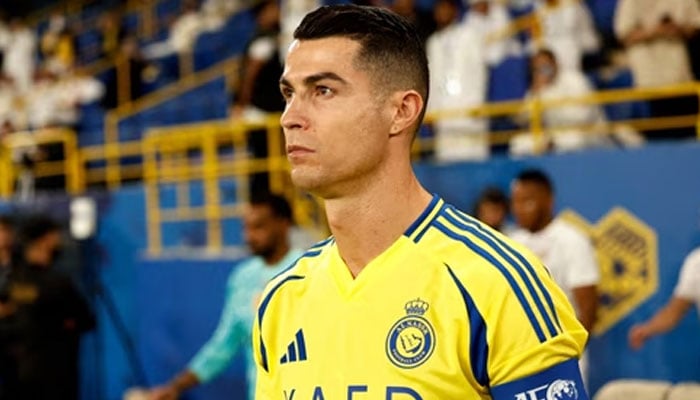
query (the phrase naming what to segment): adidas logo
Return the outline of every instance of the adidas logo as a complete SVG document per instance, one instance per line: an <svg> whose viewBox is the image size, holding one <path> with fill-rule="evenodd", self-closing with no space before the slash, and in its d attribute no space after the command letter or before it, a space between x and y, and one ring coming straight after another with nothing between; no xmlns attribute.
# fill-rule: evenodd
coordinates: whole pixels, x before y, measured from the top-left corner
<svg viewBox="0 0 700 400"><path fill-rule="evenodd" d="M305 361L307 358L305 342L302 329L299 329L295 335L294 339L288 346L286 354L280 359L280 364L283 364L301 361Z"/></svg>

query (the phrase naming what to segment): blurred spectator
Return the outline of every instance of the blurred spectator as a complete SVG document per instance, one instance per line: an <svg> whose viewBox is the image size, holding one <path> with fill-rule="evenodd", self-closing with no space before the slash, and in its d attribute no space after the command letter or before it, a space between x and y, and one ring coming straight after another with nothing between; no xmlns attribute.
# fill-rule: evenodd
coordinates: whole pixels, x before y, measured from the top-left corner
<svg viewBox="0 0 700 400"><path fill-rule="evenodd" d="M275 112L281 112L284 108L284 102L279 90L279 78L282 73L282 67L278 50L280 8L276 0L265 0L257 4L253 10L256 16L256 32L247 46L242 68L242 74L233 112L234 118L243 117L251 119L263 117L264 113Z"/></svg>
<svg viewBox="0 0 700 400"><path fill-rule="evenodd" d="M601 135L600 129L605 129L605 118L603 112L597 105L582 104L546 108L542 113L542 124L545 129L558 129L552 134L546 134L544 139L546 148L559 152L573 151L591 147L606 145L610 143L609 137ZM560 69L554 53L545 49L541 49L533 56L530 63L531 83L526 99L552 100L585 96L594 91L586 78L580 71L573 69ZM509 152L513 155L521 156L535 153L537 149L531 133L516 136L511 140ZM585 131L584 127L593 127L594 130Z"/></svg>
<svg viewBox="0 0 700 400"><path fill-rule="evenodd" d="M78 398L78 353L81 334L95 326L94 318L84 299L70 279L52 268L61 247L61 230L57 223L45 216L34 216L27 219L19 232L17 258L9 277L5 292L12 310L2 321L5 328L12 327L13 335L11 346L18 368L17 381L17 392L12 398L18 400L74 400Z"/></svg>
<svg viewBox="0 0 700 400"><path fill-rule="evenodd" d="M29 90L32 83L35 66L36 38L34 33L30 28L26 26L22 20L15 18L10 23L10 29L8 43L5 49L5 54L3 62L3 70L4 74L13 79L17 89L23 93Z"/></svg>
<svg viewBox="0 0 700 400"><path fill-rule="evenodd" d="M211 338L194 357L188 366L169 382L151 390L149 400L175 400L184 392L198 385L207 383L223 372L238 351L244 350L247 366L248 399L253 400L255 396L255 387L256 369L250 345L253 319L261 292L268 281L290 265L301 255L301 251L290 248L289 232L292 222L292 211L285 198L274 195L253 198L244 216L244 237L253 256L231 272L227 285L226 300L218 326Z"/></svg>
<svg viewBox="0 0 700 400"><path fill-rule="evenodd" d="M75 63L76 55L75 50L74 37L67 24L66 18L61 12L56 12L50 16L47 30L42 36L40 42L40 46L45 65L48 70L59 75L67 72Z"/></svg>
<svg viewBox="0 0 700 400"><path fill-rule="evenodd" d="M125 38L126 34L121 24L120 15L117 10L109 10L99 16L97 24L100 35L100 57L104 57L111 58L117 55L119 51L121 42Z"/></svg>
<svg viewBox="0 0 700 400"><path fill-rule="evenodd" d="M552 277L562 289L575 309L578 318L589 333L593 328L596 320L597 300L597 285L600 279L600 275L594 250L589 240L585 235L565 221L554 217L554 189L548 176L539 170L525 170L520 173L513 182L511 196L511 209L519 228L511 233L510 237L523 244L536 254L548 268ZM580 360L581 371L585 383L587 376L587 359L585 351Z"/></svg>
<svg viewBox="0 0 700 400"><path fill-rule="evenodd" d="M535 34L534 50L541 48L551 49L556 56L561 70L570 69L578 71L582 71L582 62L584 54L590 54L600 49L600 41L589 10L583 0L541 0L535 3L535 10L541 34L539 43Z"/></svg>
<svg viewBox="0 0 700 400"><path fill-rule="evenodd" d="M122 40L117 58L115 75L109 77L105 82L105 92L102 103L104 108L111 109L124 102L132 101L141 97L144 93L143 74L148 65L141 52L136 38L132 36L128 36ZM124 77L128 77L128 81L120 81L117 76ZM126 85L121 87L118 85L126 83Z"/></svg>
<svg viewBox="0 0 700 400"><path fill-rule="evenodd" d="M300 23L305 15L320 6L322 2L318 0L280 0L280 32L279 47L280 61L283 63L288 49L293 40L293 35L294 31Z"/></svg>
<svg viewBox="0 0 700 400"><path fill-rule="evenodd" d="M433 17L433 13L429 11L425 11L417 7L414 0L393 0L389 8L396 13L407 19L414 24L423 40L425 42L428 38L436 29L436 24Z"/></svg>
<svg viewBox="0 0 700 400"><path fill-rule="evenodd" d="M202 3L201 12L203 16L203 22L207 31L219 30L225 23L228 18L235 13L243 10L250 5L250 0L206 0Z"/></svg>
<svg viewBox="0 0 700 400"><path fill-rule="evenodd" d="M39 69L36 74L35 83L31 92L26 98L27 112L31 128L36 129L59 126L72 127L79 121L79 105L90 103L101 98L104 93L104 88L101 82L91 77L83 77L72 74L68 74L59 77L47 69Z"/></svg>
<svg viewBox="0 0 700 400"><path fill-rule="evenodd" d="M494 229L503 233L507 233L511 230L506 226L506 222L509 211L508 197L501 190L495 187L487 187L480 195L474 207L474 216Z"/></svg>
<svg viewBox="0 0 700 400"><path fill-rule="evenodd" d="M463 113L466 109L480 105L485 101L488 80L487 75L488 71L483 54L483 47L479 45L479 36L470 28L460 23L459 4L457 0L439 0L435 6L435 18L439 29L428 39L426 47L430 68L431 82L428 108L430 112L440 111L459 112ZM482 118L475 118L463 116L438 115L438 120L434 123L435 133L435 156L438 161L473 160L482 160L488 157L490 148L487 133L487 121Z"/></svg>
<svg viewBox="0 0 700 400"><path fill-rule="evenodd" d="M507 9L500 3L494 0L468 0L469 8L464 20L464 24L468 26L478 37L478 42L483 48L483 54L488 65L493 67L499 64L509 56L516 56L521 54L521 49L519 43L509 34L508 29L510 25L510 18Z"/></svg>
<svg viewBox="0 0 700 400"><path fill-rule="evenodd" d="M614 25L617 38L625 45L636 86L641 87L650 87L688 82L693 80L689 58L687 53L686 42L700 26L700 5L697 0L618 0ZM652 117L696 114L699 110L696 96L676 98L655 100L650 103ZM669 130L646 132L646 136L651 139L694 137L695 128Z"/></svg>
<svg viewBox="0 0 700 400"><path fill-rule="evenodd" d="M168 38L164 41L151 44L147 46L143 49L144 56L148 59L160 58L175 53L191 52L193 48L195 41L199 34L206 30L205 20L198 10L197 3L195 0L184 0L181 13L171 25Z"/></svg>
<svg viewBox="0 0 700 400"><path fill-rule="evenodd" d="M232 118L237 119L241 118L250 121L259 121L265 118L268 113L282 112L284 108L284 102L279 90L279 78L282 74L282 67L278 50L280 8L276 0L266 0L257 4L253 10L256 15L256 33L248 45L242 68L242 75L232 112ZM254 158L266 158L268 153L267 131L263 129L250 132L248 136L248 145ZM269 177L267 172L259 172L252 175L250 182L251 193L265 192L269 190Z"/></svg>
<svg viewBox="0 0 700 400"><path fill-rule="evenodd" d="M683 263L678 280L672 296L664 306L659 310L648 320L631 328L629 334L629 343L632 348L636 350L641 348L647 340L655 336L668 332L676 327L691 308L694 303L700 312L700 248L697 248L688 255Z"/></svg>

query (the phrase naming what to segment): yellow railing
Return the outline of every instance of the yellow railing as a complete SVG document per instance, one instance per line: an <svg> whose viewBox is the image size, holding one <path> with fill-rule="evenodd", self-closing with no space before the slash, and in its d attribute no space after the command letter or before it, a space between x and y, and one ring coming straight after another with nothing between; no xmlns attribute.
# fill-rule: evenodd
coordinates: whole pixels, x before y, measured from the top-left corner
<svg viewBox="0 0 700 400"><path fill-rule="evenodd" d="M270 191L283 194L295 201L295 216L300 225L310 227L324 227L323 213L320 204L313 199L295 191L289 181L278 115L270 115L266 119L255 122L226 120L151 129L140 142L117 143L115 135L107 145L78 148L74 133L64 130L47 130L33 133L36 145L60 143L64 149L65 160L51 163L39 162L35 170L36 176L65 175L67 192L75 194L80 193L90 183L105 183L110 187L116 187L123 179L143 179L146 196L149 252L156 255L163 251L162 234L163 224L175 221L206 221L208 250L219 251L224 247L221 220L241 216L240 203L223 204L219 186L222 181L231 180L235 183L237 201L246 201L249 197L249 176L254 173L268 172ZM611 90L594 93L584 97L559 99L554 101L536 99L493 103L467 110L449 110L429 115L425 122L429 124L439 119L465 116L486 117L531 114L529 129L490 133L489 138L495 143L506 143L513 135L528 132L539 138L572 127L545 128L542 123L541 113L551 109L583 104L603 104L665 98L684 95L700 96L700 82L656 88ZM4 139L0 151L0 195L6 198L12 195L14 182L19 167L12 162L12 153L27 145L25 133L11 135ZM607 131L619 124L642 130L666 129L694 126L700 140L700 115L642 119L610 122L606 127ZM261 130L266 131L269 157L262 159L251 159L247 153L248 135ZM190 187L194 182L202 186L203 204L194 206L190 198ZM169 187L175 191L175 206L168 208L161 207L162 192ZM142 161L131 166L121 165L120 159L128 155L140 157ZM133 109L143 109L158 103L155 99L146 99L141 103L133 105ZM599 126L577 126L578 130L595 134L601 130ZM417 141L416 151L430 149L433 144L429 141ZM106 162L108 166L93 166L95 162ZM115 164L110 172L110 162Z"/></svg>
<svg viewBox="0 0 700 400"><path fill-rule="evenodd" d="M46 129L38 131L17 132L4 137L1 142L2 148L0 155L0 195L6 198L12 195L14 182L21 168L21 154L25 152L33 153L38 159L34 171L35 177L62 176L66 178L66 191L71 194L79 194L85 190L84 170L82 164L80 151L78 147L75 133L67 129ZM41 149L49 145L60 145L63 151L63 160L55 160L41 161Z"/></svg>
<svg viewBox="0 0 700 400"><path fill-rule="evenodd" d="M119 122L136 114L174 98L222 76L226 79L226 88L232 88L238 76L238 70L240 63L239 58L232 58L221 62L203 71L188 76L182 79L176 84L170 85L158 91L143 97L133 102L126 103L108 112L105 117L105 130L104 145L91 146L84 149L85 161L96 161L105 160L107 165L103 168L94 168L87 178L89 182L104 181L109 188L118 188L124 177L130 178L141 175L140 165L125 168L120 164L123 157L142 156L141 141L123 142L119 140Z"/></svg>
<svg viewBox="0 0 700 400"><path fill-rule="evenodd" d="M236 189L235 198L244 201L250 197L248 177L254 173L268 173L271 191L292 197L292 187L286 183L287 164L282 145L278 117L270 116L264 121L247 123L224 121L202 124L195 124L175 129L152 129L144 141L144 176L148 230L149 253L156 255L162 251L162 238L161 231L163 223L187 220L206 221L208 250L221 251L223 244L221 220L239 217L242 210L239 203L222 204L219 184L226 180L234 180ZM268 157L264 159L250 159L247 154L248 135L261 134L259 130L265 130L268 137ZM175 186L176 206L168 209L161 208L160 199L163 186ZM314 214L295 204L296 219L303 226L317 226L320 221L311 221L310 216ZM203 189L203 205L192 206L189 196L191 183L200 183Z"/></svg>

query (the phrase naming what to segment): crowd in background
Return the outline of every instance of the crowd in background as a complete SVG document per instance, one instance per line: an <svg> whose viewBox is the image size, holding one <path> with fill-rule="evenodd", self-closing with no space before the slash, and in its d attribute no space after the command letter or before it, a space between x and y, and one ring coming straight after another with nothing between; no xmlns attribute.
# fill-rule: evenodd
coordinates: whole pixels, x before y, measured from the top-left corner
<svg viewBox="0 0 700 400"><path fill-rule="evenodd" d="M432 82L429 109L435 111L470 109L489 101L490 74L501 64L515 58L530 58L526 99L554 100L558 98L585 96L595 91L592 73L607 75L631 69L635 86L646 87L687 82L694 79L693 49L697 48L700 12L697 0L651 1L645 6L635 1L619 0L615 11L613 33L598 29L584 0L436 0L429 9L413 0L364 0L359 3L389 7L415 23L424 37L431 65ZM136 99L145 92L144 85L158 73L153 61L175 54L192 52L199 35L219 30L232 16L252 9L257 16L257 28L245 49L243 71L233 97L231 117L254 118L262 113L279 111L282 105L276 84L269 84L290 41L293 30L305 13L322 4L319 0L284 0L276 2L278 10L268 11L264 1L183 0L177 13L169 14L157 21L165 34L156 39L144 37L125 24L124 5L118 5L87 22L59 12L53 13L41 30L28 26L16 17L0 19L0 49L2 64L0 79L0 133L56 126L74 127L80 119L80 105L98 101L109 110L119 104L115 77L101 81L80 72L85 50L107 60L122 59L129 64L128 100ZM544 149L561 152L593 147L617 145L634 146L647 139L693 136L690 127L662 134L652 131L638 132L626 126L609 126L603 107L588 103L547 109L542 116L541 127L558 131L556 135L545 134ZM492 152L488 132L496 126L490 118L446 115L432 126L437 161L486 159ZM693 96L650 101L649 116L658 117L693 114L698 111ZM515 157L539 151L531 135L523 134L510 139L509 153ZM77 48L75 41L78 33L95 28L100 36L98 48ZM527 130L533 116L526 109L508 121L508 126ZM513 15L530 15L529 22L514 24Z"/></svg>

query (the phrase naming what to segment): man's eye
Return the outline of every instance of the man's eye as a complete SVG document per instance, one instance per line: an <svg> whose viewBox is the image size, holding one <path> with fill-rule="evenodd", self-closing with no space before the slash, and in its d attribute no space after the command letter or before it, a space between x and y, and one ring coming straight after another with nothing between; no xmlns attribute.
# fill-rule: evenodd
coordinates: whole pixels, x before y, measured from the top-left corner
<svg viewBox="0 0 700 400"><path fill-rule="evenodd" d="M322 96L329 96L333 94L334 93L332 89L328 87L324 86L317 86L316 89L317 93Z"/></svg>
<svg viewBox="0 0 700 400"><path fill-rule="evenodd" d="M293 91L289 88L282 88L281 91L282 96L286 99L290 99L293 94Z"/></svg>

